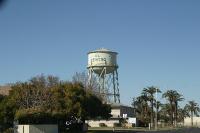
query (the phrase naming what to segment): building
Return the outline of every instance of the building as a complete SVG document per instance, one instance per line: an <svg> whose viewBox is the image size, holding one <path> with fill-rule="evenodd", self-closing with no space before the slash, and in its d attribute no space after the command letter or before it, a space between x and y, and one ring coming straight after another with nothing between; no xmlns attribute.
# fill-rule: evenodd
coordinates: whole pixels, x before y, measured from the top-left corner
<svg viewBox="0 0 200 133"><path fill-rule="evenodd" d="M112 118L125 118L134 117L134 109L131 107L125 105L119 104L111 104L111 109L112 107L111 112Z"/></svg>
<svg viewBox="0 0 200 133"><path fill-rule="evenodd" d="M129 122L129 118L133 118L134 116L134 109L131 107L125 105L119 104L113 103L115 104L111 104L111 113L112 117L108 120L89 120L85 122L91 127L100 127L101 124L103 124L107 127L114 127L115 124L119 124L120 123L120 119L124 118L125 120L126 118L127 122ZM135 123L134 123L135 125L137 124ZM132 124L131 122L130 124Z"/></svg>

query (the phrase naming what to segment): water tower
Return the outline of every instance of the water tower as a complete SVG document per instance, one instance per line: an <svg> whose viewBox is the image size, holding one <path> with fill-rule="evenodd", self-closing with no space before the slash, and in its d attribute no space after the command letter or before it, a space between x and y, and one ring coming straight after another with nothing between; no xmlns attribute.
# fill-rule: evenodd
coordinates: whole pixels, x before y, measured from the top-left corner
<svg viewBox="0 0 200 133"><path fill-rule="evenodd" d="M98 50L92 51L88 53L88 65L87 67L89 75L89 84L91 83L94 78L94 76L97 81L98 87L98 92L105 101L105 102L110 103L120 103L119 85L118 80L118 73L117 68L118 70L117 59L117 54L119 53L104 49L100 49Z"/></svg>

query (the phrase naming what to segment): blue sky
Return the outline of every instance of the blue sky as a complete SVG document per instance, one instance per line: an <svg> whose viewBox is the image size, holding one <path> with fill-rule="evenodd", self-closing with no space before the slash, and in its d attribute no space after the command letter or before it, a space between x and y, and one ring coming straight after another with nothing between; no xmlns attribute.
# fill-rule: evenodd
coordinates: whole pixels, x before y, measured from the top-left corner
<svg viewBox="0 0 200 133"><path fill-rule="evenodd" d="M186 97L185 103L189 100L195 100L200 103L199 95L200 83L200 51L200 1L196 0L191 1L187 0L128 0L60 0L56 3L55 0L7 0L3 8L0 9L0 85L11 83L18 81L25 81L36 75L44 74L47 75L51 74L59 77L63 80L71 80L72 75L76 72L81 72L86 70L87 60L87 52L104 47L118 52L119 80L121 99L122 103L127 104L131 104L131 98L139 95L143 88L152 85L159 87L163 92L169 89L175 89Z"/></svg>

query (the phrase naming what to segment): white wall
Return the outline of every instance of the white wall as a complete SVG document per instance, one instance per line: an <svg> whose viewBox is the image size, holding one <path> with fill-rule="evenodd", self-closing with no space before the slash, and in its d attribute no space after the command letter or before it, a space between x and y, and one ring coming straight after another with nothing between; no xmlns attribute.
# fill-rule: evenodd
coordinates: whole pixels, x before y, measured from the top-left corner
<svg viewBox="0 0 200 133"><path fill-rule="evenodd" d="M200 127L200 117L193 117L193 126L197 126ZM187 117L185 118L184 119L184 126L191 126L191 117Z"/></svg>
<svg viewBox="0 0 200 133"><path fill-rule="evenodd" d="M17 133L29 133L29 125L20 125L16 126L19 127L17 129Z"/></svg>
<svg viewBox="0 0 200 133"><path fill-rule="evenodd" d="M17 128L18 126L17 131L17 133L58 133L58 126L56 125L18 125Z"/></svg>
<svg viewBox="0 0 200 133"><path fill-rule="evenodd" d="M119 120L89 120L85 122L88 123L89 126L92 127L101 127L99 125L100 123L104 123L107 127L113 127L114 125L114 123L119 123Z"/></svg>
<svg viewBox="0 0 200 133"><path fill-rule="evenodd" d="M113 118L119 118L120 116L120 109L111 109L111 114Z"/></svg>

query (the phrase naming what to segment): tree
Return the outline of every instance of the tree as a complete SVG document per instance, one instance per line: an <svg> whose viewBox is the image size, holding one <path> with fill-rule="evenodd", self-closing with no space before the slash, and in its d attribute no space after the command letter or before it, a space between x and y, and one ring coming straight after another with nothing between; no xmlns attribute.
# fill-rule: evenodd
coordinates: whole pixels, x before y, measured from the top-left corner
<svg viewBox="0 0 200 133"><path fill-rule="evenodd" d="M94 77L93 76L91 80L90 78L90 85L89 82L89 78L88 74L84 71L85 72L77 72L73 75L72 80L73 83L81 83L83 85L86 92L89 91L93 93L98 96L100 96L99 92L98 91L99 86L97 82L97 79Z"/></svg>
<svg viewBox="0 0 200 133"><path fill-rule="evenodd" d="M178 102L183 100L182 95L180 94L175 90L167 90L165 93L164 92L162 97L167 99L169 101L170 107L170 122L172 126L174 122L175 125L176 127L177 115Z"/></svg>
<svg viewBox="0 0 200 133"><path fill-rule="evenodd" d="M184 122L184 118L189 116L189 114L187 110L184 108L180 108L179 106L177 113L177 122Z"/></svg>
<svg viewBox="0 0 200 133"><path fill-rule="evenodd" d="M133 98L132 99L132 103L131 104L134 110L134 117L136 117L136 112L137 102L137 98L135 97Z"/></svg>
<svg viewBox="0 0 200 133"><path fill-rule="evenodd" d="M40 75L42 76L33 77L29 81L23 82L18 82L13 85L9 95L5 100L3 106L1 103L0 109L0 121L2 120L1 118L9 118L10 123L8 123L11 127L13 120L17 120L21 124L39 124L44 123L49 124L58 123L63 130L66 121L76 120L80 120L84 122L85 119L92 118L102 117L103 118L109 118L110 116L111 109L110 105L103 104L101 100L92 93L88 92L86 94L84 87L81 83L76 82L76 83L61 81L57 77L51 76L47 76ZM5 117L5 115L9 116L10 117ZM6 114L9 112L11 114ZM10 111L7 110L10 109Z"/></svg>
<svg viewBox="0 0 200 133"><path fill-rule="evenodd" d="M9 96L4 96L3 100L1 100L0 105L0 123L1 127L0 128L0 132L2 132L8 128L13 127L13 123L14 115L16 111L16 107L14 103L13 105L14 102L11 100L10 100Z"/></svg>
<svg viewBox="0 0 200 133"><path fill-rule="evenodd" d="M72 82L75 83L82 83L82 84L84 87L86 89L88 85L88 76L86 72L76 72L72 77Z"/></svg>
<svg viewBox="0 0 200 133"><path fill-rule="evenodd" d="M177 127L177 123L178 109L178 102L185 100L184 99L181 94L179 94L176 90L174 93L174 101L175 109L174 107L175 111L175 127Z"/></svg>
<svg viewBox="0 0 200 133"><path fill-rule="evenodd" d="M151 127L153 127L154 119L153 121L153 116L154 110L153 112L154 108L154 105L153 107L154 103L154 95L156 92L156 91L160 93L161 91L157 88L153 86L145 88L144 87L143 92L146 96L147 95L149 102L150 100L151 114Z"/></svg>
<svg viewBox="0 0 200 133"><path fill-rule="evenodd" d="M139 119L143 124L147 126L147 125L150 121L150 108L148 104L148 97L144 94L142 94L142 95L135 98L133 100L132 104L134 107L136 117L139 118Z"/></svg>
<svg viewBox="0 0 200 133"><path fill-rule="evenodd" d="M2 102L5 97L5 96L0 94L0 104Z"/></svg>
<svg viewBox="0 0 200 133"><path fill-rule="evenodd" d="M189 101L188 104L185 105L185 109L191 113L189 114L191 118L191 126L193 126L193 117L194 115L198 116L199 111L200 113L200 108L198 104L194 101Z"/></svg>
<svg viewBox="0 0 200 133"><path fill-rule="evenodd" d="M160 119L164 120L165 123L168 123L170 120L171 111L171 107L170 104L166 103L168 104L163 104L160 111Z"/></svg>
<svg viewBox="0 0 200 133"><path fill-rule="evenodd" d="M160 108L161 108L163 104L159 101L158 101L154 103L154 106L156 110L157 114L157 119L160 119L160 112L159 114Z"/></svg>
<svg viewBox="0 0 200 133"><path fill-rule="evenodd" d="M86 115L85 119L98 119L96 118L100 119L98 118L107 119L111 117L110 111L111 113L111 106L106 104L102 104L102 101L97 97L93 94L91 93L86 93L86 97L85 104L82 105L84 105L83 107L85 110L86 114L85 117Z"/></svg>
<svg viewBox="0 0 200 133"><path fill-rule="evenodd" d="M162 97L167 99L169 102L170 107L169 105L170 108L170 122L172 126L173 124L173 101L174 91L172 90L168 90L167 92L163 93Z"/></svg>

